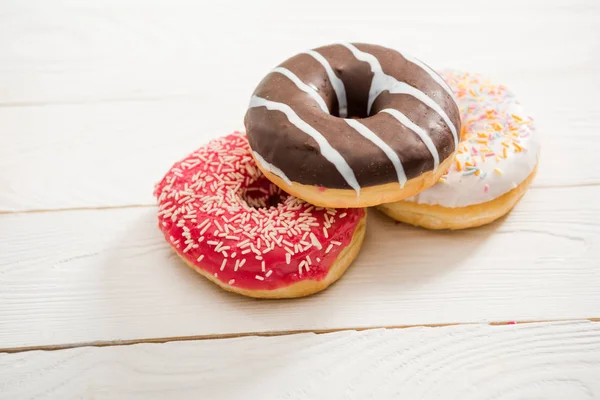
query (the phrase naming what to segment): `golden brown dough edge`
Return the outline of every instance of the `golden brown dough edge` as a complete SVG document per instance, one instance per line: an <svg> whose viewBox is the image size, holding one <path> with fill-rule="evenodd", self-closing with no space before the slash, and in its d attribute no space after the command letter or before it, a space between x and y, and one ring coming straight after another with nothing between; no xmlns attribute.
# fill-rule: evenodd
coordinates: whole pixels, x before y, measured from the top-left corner
<svg viewBox="0 0 600 400"><path fill-rule="evenodd" d="M353 189L322 189L316 186L293 182L289 184L279 177L264 169L258 160L255 162L268 179L287 193L320 207L343 208L359 208L375 206L382 204L395 202L413 196L418 193L438 182L441 176L447 171L451 164L455 154L453 153L441 163L435 172L429 171L416 178L411 179L406 182L403 188L396 182L362 188L358 197Z"/></svg>
<svg viewBox="0 0 600 400"><path fill-rule="evenodd" d="M419 204L407 201L402 201L389 204L383 204L376 208L395 220L413 225L435 230L444 229L457 230L481 226L492 222L508 213L518 202L525 193L536 175L537 165L530 175L520 184L515 188L495 199L484 203L462 207L450 208L437 205Z"/></svg>
<svg viewBox="0 0 600 400"><path fill-rule="evenodd" d="M340 278L348 268L357 256L363 243L366 227L367 213L365 209L365 214L359 223L348 246L341 251L337 258L330 267L327 276L321 280L304 280L285 287L281 287L273 290L255 290L239 288L220 281L211 274L197 267L177 253L183 260L187 266L218 285L225 290L243 295L249 297L271 299L293 298L307 296L323 290Z"/></svg>

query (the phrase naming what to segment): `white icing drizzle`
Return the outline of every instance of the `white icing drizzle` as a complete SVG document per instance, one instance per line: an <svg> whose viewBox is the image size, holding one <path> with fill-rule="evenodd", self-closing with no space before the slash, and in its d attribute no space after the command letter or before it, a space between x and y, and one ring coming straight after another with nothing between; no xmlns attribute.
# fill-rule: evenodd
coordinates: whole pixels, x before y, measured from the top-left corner
<svg viewBox="0 0 600 400"><path fill-rule="evenodd" d="M345 87L342 80L336 75L331 66L324 56L317 52L313 50L309 50L303 53L311 56L322 65L326 72L336 94L338 102L338 110L340 118L346 118L348 114L347 103L347 97Z"/></svg>
<svg viewBox="0 0 600 400"><path fill-rule="evenodd" d="M403 188L407 180L403 166L396 152L378 136L367 127L356 120L352 119L345 119L345 122L360 134L380 148L391 161L396 171L398 180L398 181Z"/></svg>
<svg viewBox="0 0 600 400"><path fill-rule="evenodd" d="M337 150L334 149L323 135L303 120L294 112L292 108L285 104L268 100L257 96L252 96L250 101L249 108L265 107L269 110L275 110L284 113L290 122L295 126L313 138L319 146L322 155L335 166L350 187L354 189L358 195L360 192L360 186L357 181L353 171L346 161Z"/></svg>
<svg viewBox="0 0 600 400"><path fill-rule="evenodd" d="M370 113L372 105L378 96L384 91L388 91L394 94L407 94L413 96L436 112L442 118L453 134L455 146L458 144L458 133L456 128L442 108L431 98L421 91L411 86L404 82L400 82L395 78L384 73L380 64L376 57L371 54L360 50L350 43L342 43L342 45L349 49L358 60L366 62L370 65L373 76L369 93L368 106L367 113Z"/></svg>
<svg viewBox="0 0 600 400"><path fill-rule="evenodd" d="M420 60L408 54L400 53L406 60L418 66L430 75L430 77L444 89L451 97L456 103L459 103L454 93L450 87L444 79L432 69L427 65Z"/></svg>
<svg viewBox="0 0 600 400"><path fill-rule="evenodd" d="M455 147L458 143L458 133L456 128L453 124L448 116L441 107L424 93L417 89L403 82L399 82L389 89L389 93L400 94L407 94L412 96L416 98L432 109L439 114L451 131L454 139Z"/></svg>
<svg viewBox="0 0 600 400"><path fill-rule="evenodd" d="M483 76L450 71L443 74L447 81L457 94L458 104L465 127L465 138L475 138L463 140L459 147L461 151L457 154L453 164L441 182L406 200L421 204L438 205L449 208L464 207L491 201L510 191L527 179L537 165L540 148L540 139L532 120L528 117L515 96L504 87L492 84ZM513 126L517 134L516 141L505 136L507 126ZM478 142L478 134L492 135L482 138L483 143ZM524 150L515 152L515 146L511 141L516 143ZM502 130L494 130L493 123L498 123ZM492 119L487 118L487 112L495 113ZM492 88L496 91L491 95L488 88ZM467 161L475 166L466 166ZM485 159L480 158L483 152ZM462 165L459 170L457 164ZM506 144L511 144L507 149Z"/></svg>
<svg viewBox="0 0 600 400"><path fill-rule="evenodd" d="M270 72L281 74L285 76L289 79L301 90L306 93L317 102L319 106L324 112L329 113L329 110L324 100L313 87L310 86L301 81L294 73L287 69L282 67L276 67Z"/></svg>
<svg viewBox="0 0 600 400"><path fill-rule="evenodd" d="M433 142L430 137L425 130L420 127L412 122L406 115L397 110L388 108L380 111L387 113L391 115L402 124L419 136L432 155L434 163L434 171L436 171L439 165L439 154Z"/></svg>
<svg viewBox="0 0 600 400"><path fill-rule="evenodd" d="M288 184L291 185L292 183L290 179L286 176L284 172L274 165L266 161L261 155L254 151L253 150L253 154L255 158L261 165L264 169L277 176L283 180Z"/></svg>

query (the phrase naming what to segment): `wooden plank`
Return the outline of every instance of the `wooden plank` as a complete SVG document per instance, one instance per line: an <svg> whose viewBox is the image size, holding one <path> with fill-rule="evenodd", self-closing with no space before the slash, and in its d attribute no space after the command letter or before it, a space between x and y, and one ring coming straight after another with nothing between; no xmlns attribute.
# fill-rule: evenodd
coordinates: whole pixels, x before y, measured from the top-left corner
<svg viewBox="0 0 600 400"><path fill-rule="evenodd" d="M350 331L318 335L308 334L265 338L259 337L106 347L87 347L48 352L38 351L13 354L0 354L0 392L8 399L166 399L301 399L415 399L507 399L589 400L600 398L600 323L568 322L496 326L480 325L386 330Z"/></svg>
<svg viewBox="0 0 600 400"><path fill-rule="evenodd" d="M0 108L0 119L6 121L4 127L9 134L0 148L0 185L3 189L0 195L0 211L45 210L49 209L156 204L152 194L155 183L159 181L171 165L210 139L237 129L243 117L243 109L236 118L228 120L206 119L198 113L203 104L176 101L172 102L131 102L69 106Z"/></svg>
<svg viewBox="0 0 600 400"><path fill-rule="evenodd" d="M312 297L290 301L257 301L224 292L185 267L169 249L156 227L155 207L0 215L0 349L155 338L281 331L310 330L491 321L525 321L600 317L600 202L600 186L571 188L534 188L508 217L490 226L459 232L434 232L397 224L375 211L371 212L363 252L340 282L321 294Z"/></svg>
<svg viewBox="0 0 600 400"><path fill-rule="evenodd" d="M356 2L307 0L292 12L276 0L260 0L239 3L232 7L230 2L212 2L209 7L199 2L159 0L146 1L142 8L137 1L107 1L100 7L93 1L58 0L51 3L37 2L34 7L23 2L1 2L0 9L0 104L11 105L106 101L117 99L154 99L166 97L196 96L212 100L205 115L213 115L210 111L244 105L254 86L269 69L298 51L331 42L349 40L381 43L410 52L437 67L448 66L472 69L498 74L510 83L513 77L535 78L551 71L570 76L598 71L599 54L595 49L598 30L597 19L600 12L596 0L504 1L482 5L476 0L374 3L368 7ZM549 81L545 90L553 90L553 81Z"/></svg>
<svg viewBox="0 0 600 400"><path fill-rule="evenodd" d="M600 175L595 158L600 149L596 134L600 127L600 111L594 97L600 89L600 53L596 51L600 8L594 0L580 0L573 2L508 0L481 7L476 0L421 2L387 4L383 14L380 7L352 7L345 3L310 0L292 14L275 0L243 2L232 9L227 2L213 2L209 10L197 2L177 6L166 0L147 1L142 8L134 1L109 1L100 8L94 2L60 1L28 7L19 2L0 3L0 118L3 132L0 148L0 211L18 211L153 204L152 186L172 163L211 138L241 127L248 98L256 83L274 65L298 51L341 39L377 42L409 51L435 66L460 68L485 72L514 88L544 134L542 163L536 185L543 187L600 184ZM285 31L287 35L272 35L274 31Z"/></svg>
<svg viewBox="0 0 600 400"><path fill-rule="evenodd" d="M244 108L227 116L228 109L210 119L198 111L203 108L203 102L181 101L159 101L155 102L127 102L39 107L0 108L0 116L5 134L0 152L0 211L16 211L154 204L153 187L173 163L212 138L242 127ZM534 185L542 187L600 184L600 169L596 168L600 144L596 134L600 129L600 110L588 113L574 108L561 113L555 108L540 112L540 129L543 135L541 165ZM563 79L561 89L567 98L568 82ZM571 101L582 101L576 95ZM538 104L547 104L540 100Z"/></svg>

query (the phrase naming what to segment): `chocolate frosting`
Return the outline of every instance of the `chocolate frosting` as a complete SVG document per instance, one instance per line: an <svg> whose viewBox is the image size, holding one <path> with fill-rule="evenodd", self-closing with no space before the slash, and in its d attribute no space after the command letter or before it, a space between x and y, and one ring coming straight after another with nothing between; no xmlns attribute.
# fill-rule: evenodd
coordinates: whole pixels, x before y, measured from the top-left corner
<svg viewBox="0 0 600 400"><path fill-rule="evenodd" d="M250 147L287 180L305 184L344 189L366 187L394 182L402 183L436 168L435 156L440 164L454 152L461 127L459 111L450 89L437 74L419 60L384 47L366 44L335 44L299 54L285 61L263 79L255 90L244 120ZM357 123L349 122L342 117L354 119Z"/></svg>

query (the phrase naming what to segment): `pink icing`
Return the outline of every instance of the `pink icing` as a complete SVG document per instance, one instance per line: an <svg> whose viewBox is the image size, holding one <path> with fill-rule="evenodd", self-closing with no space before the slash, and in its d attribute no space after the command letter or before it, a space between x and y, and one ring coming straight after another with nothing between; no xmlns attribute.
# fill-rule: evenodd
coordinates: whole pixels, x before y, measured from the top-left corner
<svg viewBox="0 0 600 400"><path fill-rule="evenodd" d="M326 277L330 267L342 250L349 244L358 225L365 212L363 209L329 209L316 207L289 195L267 180L257 167L251 155L245 134L237 132L210 142L173 166L157 186L155 191L159 204L159 226L167 240L179 254L196 267L209 273L221 281L235 287L259 290L270 290L286 286L305 279L320 280Z"/></svg>

